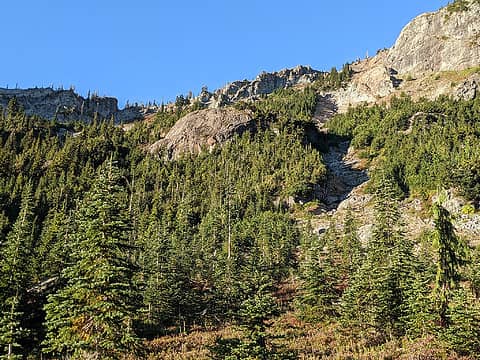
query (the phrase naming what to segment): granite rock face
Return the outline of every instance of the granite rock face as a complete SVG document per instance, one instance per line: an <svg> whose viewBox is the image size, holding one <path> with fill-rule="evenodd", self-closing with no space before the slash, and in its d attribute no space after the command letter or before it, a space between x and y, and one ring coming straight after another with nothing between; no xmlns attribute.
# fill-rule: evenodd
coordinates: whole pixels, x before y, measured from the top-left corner
<svg viewBox="0 0 480 360"><path fill-rule="evenodd" d="M10 100L15 97L17 101L24 109L27 115L35 115L48 120L53 119L62 122L78 120L89 122L96 117L100 120L105 119L109 120L113 117L116 122L129 122L143 117L145 113L155 110L141 106L129 107L119 111L117 99L112 97L102 97L93 95L85 98L77 94L72 90L57 90L50 88L10 89L6 89L0 88L0 106L6 108Z"/></svg>
<svg viewBox="0 0 480 360"><path fill-rule="evenodd" d="M243 111L230 108L221 108L219 109L207 109L195 111L186 115L177 122L164 137L153 144L149 148L150 153L158 153L166 149L168 159L175 159L184 153L198 153L205 148L210 149L217 145L221 145L236 135L239 135L246 131L250 131L255 129L255 123L253 114L249 111Z"/></svg>
<svg viewBox="0 0 480 360"><path fill-rule="evenodd" d="M339 112L345 112L351 106L367 103L374 103L380 99L390 95L395 92L402 82L396 77L397 72L386 65L386 59L388 55L388 50L384 50L379 52L376 56L359 61L351 64L351 69L353 73L352 79L347 86L331 93L335 101Z"/></svg>
<svg viewBox="0 0 480 360"><path fill-rule="evenodd" d="M449 70L460 70L480 65L480 3L476 0L465 0L466 8L454 7L450 5L443 8L436 12L423 14L417 17L404 27L394 46L389 51L387 65L402 74L409 74L416 75L428 72L435 72Z"/></svg>
<svg viewBox="0 0 480 360"><path fill-rule="evenodd" d="M236 81L229 84L222 88L210 93L206 89L202 89L201 95L196 99L203 104L211 108L216 108L234 103L243 100L256 100L273 92L278 89L283 89L313 83L319 76L322 72L315 70L308 66L298 66L292 69L285 69L278 72L269 73L263 72L256 77L253 81L246 80Z"/></svg>
<svg viewBox="0 0 480 360"><path fill-rule="evenodd" d="M417 92L427 98L435 98L441 95L453 96L458 99L473 99L477 93L479 81L477 75L466 77L457 88L445 82L435 83L427 78L433 73L440 73L446 71L454 71L458 73L462 70L480 66L480 2L476 0L465 0L464 6L458 6L449 5L435 12L423 14L414 19L403 28L395 44L392 48L380 51L373 57L358 61L351 65L354 74L350 83L344 88L331 93L339 112L345 112L349 107L364 103L370 104L383 101L399 92L407 91L413 98ZM416 84L417 88L410 86ZM401 78L408 80L403 82ZM421 81L416 82L411 79ZM426 82L421 83L422 79Z"/></svg>
<svg viewBox="0 0 480 360"><path fill-rule="evenodd" d="M454 96L456 99L465 100L473 100L476 96L478 92L480 81L480 75L474 75L467 79L461 84L457 87L455 91Z"/></svg>

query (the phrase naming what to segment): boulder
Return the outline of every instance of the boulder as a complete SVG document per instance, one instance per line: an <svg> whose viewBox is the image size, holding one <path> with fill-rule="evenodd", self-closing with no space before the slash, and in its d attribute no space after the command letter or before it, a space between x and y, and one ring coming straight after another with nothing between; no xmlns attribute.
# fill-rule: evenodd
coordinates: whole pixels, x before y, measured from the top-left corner
<svg viewBox="0 0 480 360"><path fill-rule="evenodd" d="M186 115L177 122L164 137L153 144L149 148L150 153L158 153L165 149L169 159L175 159L184 153L198 153L204 149L210 149L216 146L224 143L232 138L236 135L240 135L246 131L250 131L254 130L256 126L253 113L249 111L243 111L232 108L220 108L216 109L207 109L195 111Z"/></svg>

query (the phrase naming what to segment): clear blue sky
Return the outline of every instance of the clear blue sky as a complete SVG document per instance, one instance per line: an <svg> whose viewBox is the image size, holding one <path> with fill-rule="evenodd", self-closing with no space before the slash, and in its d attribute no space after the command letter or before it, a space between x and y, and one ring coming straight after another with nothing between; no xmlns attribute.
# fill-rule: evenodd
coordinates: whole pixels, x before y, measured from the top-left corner
<svg viewBox="0 0 480 360"><path fill-rule="evenodd" d="M191 90L196 94L204 84L212 90L234 80L254 78L261 71L274 71L304 63L322 71L373 53L378 49L392 46L402 27L411 19L422 12L435 10L447 4L449 0L403 0L399 2L383 0L344 1L302 0L202 0L115 0L16 0L2 2L0 76L0 87L64 86L74 85L78 93L85 95L88 90L119 98L121 106L127 99L131 102L168 101Z"/></svg>

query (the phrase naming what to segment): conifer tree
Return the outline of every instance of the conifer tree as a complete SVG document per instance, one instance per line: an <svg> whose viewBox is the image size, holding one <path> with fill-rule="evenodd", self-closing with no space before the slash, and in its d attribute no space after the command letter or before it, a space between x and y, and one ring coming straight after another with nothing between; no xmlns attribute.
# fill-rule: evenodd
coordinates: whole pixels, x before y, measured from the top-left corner
<svg viewBox="0 0 480 360"><path fill-rule="evenodd" d="M341 247L342 259L343 270L346 276L350 277L360 265L362 260L362 246L358 237L357 232L357 225L355 220L351 209L348 209L345 219L344 224L344 228Z"/></svg>
<svg viewBox="0 0 480 360"><path fill-rule="evenodd" d="M308 233L306 235L307 241L304 245L304 259L301 265L301 276L303 283L301 288L302 292L297 301L297 306L301 313L303 318L310 321L324 320L335 315L337 310L335 305L341 295L340 289L341 275L338 269L340 265L335 259L337 251L335 246L338 236L336 229L336 224L332 222L328 230L321 239L317 236L310 233L311 229L307 229Z"/></svg>
<svg viewBox="0 0 480 360"><path fill-rule="evenodd" d="M20 351L20 341L26 334L26 330L22 328L23 313L22 309L25 305L27 292L32 271L29 265L31 261L31 254L33 238L34 220L32 192L32 188L29 183L24 190L19 214L11 232L7 236L6 242L0 249L0 323L0 346L4 359L11 359L21 358Z"/></svg>
<svg viewBox="0 0 480 360"><path fill-rule="evenodd" d="M416 271L417 271L409 287L405 292L405 301L402 306L402 315L400 319L404 328L406 336L410 338L423 337L430 334L434 334L438 330L435 322L436 318L435 310L430 288L431 280L426 271L417 267Z"/></svg>
<svg viewBox="0 0 480 360"><path fill-rule="evenodd" d="M451 292L457 285L460 279L460 268L467 263L466 258L467 247L458 237L455 232L450 212L441 205L441 200L446 197L443 195L433 206L433 210L435 227L433 235L433 243L437 250L438 257L437 262L437 269L434 294L437 304L437 309L441 327L448 327L447 309L449 305Z"/></svg>
<svg viewBox="0 0 480 360"><path fill-rule="evenodd" d="M343 318L347 323L359 326L366 329L373 329L380 338L398 334L404 331L401 321L407 298L407 292L411 284L413 271L413 265L412 244L404 237L400 217L399 207L394 185L391 179L384 176L376 190L375 215L375 222L372 237L369 242L366 251L366 259L355 273L353 278L344 294L342 301Z"/></svg>
<svg viewBox="0 0 480 360"><path fill-rule="evenodd" d="M246 286L251 287L252 292L248 298L242 302L239 312L241 324L239 327L243 334L242 338L226 339L217 339L215 346L211 349L213 359L236 360L250 359L269 360L292 360L297 358L296 354L279 347L274 346L271 341L271 336L267 331L269 326L268 322L273 316L278 315L278 306L272 294L272 284L270 279L259 271L253 270L252 279L252 283Z"/></svg>
<svg viewBox="0 0 480 360"><path fill-rule="evenodd" d="M448 326L440 336L445 339L455 351L462 355L469 355L478 358L480 351L480 305L470 292L460 287L452 291L450 298L450 303L446 313L448 320Z"/></svg>
<svg viewBox="0 0 480 360"><path fill-rule="evenodd" d="M126 353L134 352L140 344L133 327L136 310L140 303L134 275L136 268L131 256L132 247L129 243L130 222L127 213L126 196L120 184L119 170L110 162L104 166L93 187L82 202L76 214L76 234L73 240L75 244L72 256L72 263L67 266L62 275L65 285L49 298L45 307L47 332L44 351L48 353L76 358L84 356L92 356L104 359L117 359Z"/></svg>

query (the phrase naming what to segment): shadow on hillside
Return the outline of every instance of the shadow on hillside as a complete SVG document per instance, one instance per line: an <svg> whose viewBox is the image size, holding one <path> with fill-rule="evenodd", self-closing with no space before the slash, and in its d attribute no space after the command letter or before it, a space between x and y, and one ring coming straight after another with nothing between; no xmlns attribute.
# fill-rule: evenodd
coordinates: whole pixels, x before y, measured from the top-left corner
<svg viewBox="0 0 480 360"><path fill-rule="evenodd" d="M342 137L331 135L326 135L328 147L327 151L323 151L323 160L328 172L326 184L324 186L319 197L321 201L325 204L328 210L335 210L343 200L347 199L353 189L369 180L368 172L365 170L358 169L359 159L348 153L350 144L350 140Z"/></svg>

